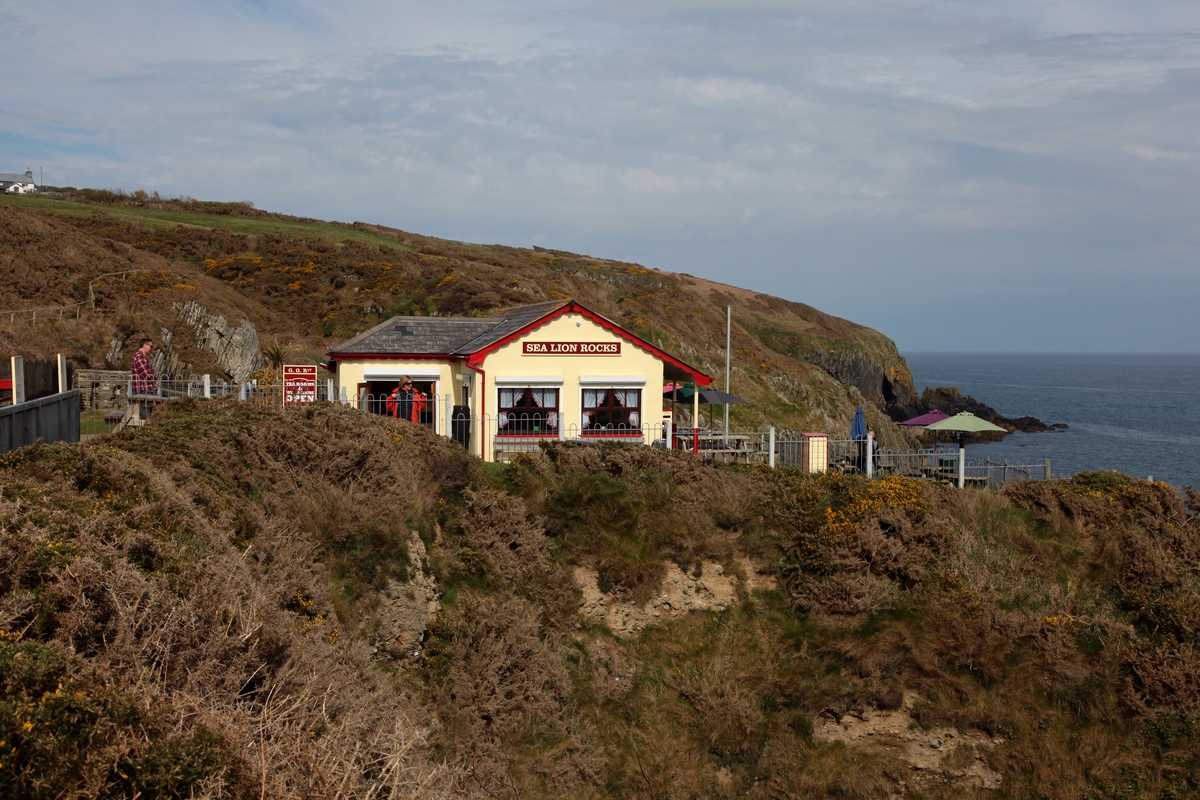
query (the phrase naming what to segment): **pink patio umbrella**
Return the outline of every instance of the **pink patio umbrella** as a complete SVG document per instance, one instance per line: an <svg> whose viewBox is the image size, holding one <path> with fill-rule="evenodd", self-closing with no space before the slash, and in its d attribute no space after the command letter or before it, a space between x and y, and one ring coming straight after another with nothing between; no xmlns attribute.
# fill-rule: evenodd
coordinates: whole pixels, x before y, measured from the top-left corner
<svg viewBox="0 0 1200 800"><path fill-rule="evenodd" d="M918 426L923 427L940 421L949 418L949 415L940 410L935 410L930 412L899 423L900 425L911 426Z"/></svg>

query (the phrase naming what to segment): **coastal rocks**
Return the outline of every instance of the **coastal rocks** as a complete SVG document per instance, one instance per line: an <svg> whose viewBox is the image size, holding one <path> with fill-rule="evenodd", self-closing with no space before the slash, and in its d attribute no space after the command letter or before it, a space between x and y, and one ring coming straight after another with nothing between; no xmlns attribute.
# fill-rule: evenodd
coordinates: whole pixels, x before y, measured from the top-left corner
<svg viewBox="0 0 1200 800"><path fill-rule="evenodd" d="M408 545L410 564L410 580L405 583L389 580L382 594L382 601L375 614L372 634L370 638L374 655L379 658L393 658L403 656L419 657L422 652L422 644L426 632L440 610L440 594L432 576L426 570L426 549L417 532L412 532Z"/></svg>
<svg viewBox="0 0 1200 800"><path fill-rule="evenodd" d="M870 708L857 709L841 716L829 708L814 721L813 742L844 744L847 748L891 756L909 765L911 772L896 785L897 794L903 796L941 784L989 790L999 789L1003 777L987 763L986 754L989 749L1004 743L1003 737L993 736L977 731L963 731L950 727L921 730L914 719L912 711L919 697L910 693L905 695L900 708L893 710Z"/></svg>
<svg viewBox="0 0 1200 800"><path fill-rule="evenodd" d="M921 398L921 404L924 410L940 410L951 415L966 411L978 417L1003 427L1009 432L1018 431L1030 433L1041 432L1068 428L1066 424L1060 423L1049 425L1032 416L1024 416L1013 419L1005 417L989 406L978 401L969 395L965 395L956 387L925 388ZM998 441L1004 438L1005 433L982 432L967 435L967 441L975 443Z"/></svg>
<svg viewBox="0 0 1200 800"><path fill-rule="evenodd" d="M845 342L770 328L756 330L761 341L776 352L819 367L842 384L857 388L866 400L898 420L909 418L917 413L918 399L911 375L894 345L881 337L870 347L847 347Z"/></svg>
<svg viewBox="0 0 1200 800"><path fill-rule="evenodd" d="M646 627L676 619L692 611L719 611L736 604L740 587L747 590L775 588L773 577L759 573L746 558L737 557L738 570L728 570L715 562L703 562L699 575L684 572L676 564L670 563L658 595L644 604L618 598L600 590L598 572L590 567L576 567L573 578L583 594L578 610L584 624L603 624L619 635L634 635ZM738 572L745 573L745 580L738 576Z"/></svg>

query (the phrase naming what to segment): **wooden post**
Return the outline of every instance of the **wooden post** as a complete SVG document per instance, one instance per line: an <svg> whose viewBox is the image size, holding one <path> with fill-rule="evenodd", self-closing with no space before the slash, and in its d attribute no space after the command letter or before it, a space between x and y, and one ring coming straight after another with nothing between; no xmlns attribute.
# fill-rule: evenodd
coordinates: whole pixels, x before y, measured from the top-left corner
<svg viewBox="0 0 1200 800"><path fill-rule="evenodd" d="M1051 480L1052 473L1051 470L1051 460L1046 458L1045 463L1045 477L1044 479L1048 481Z"/></svg>
<svg viewBox="0 0 1200 800"><path fill-rule="evenodd" d="M63 393L69 390L68 381L68 373L66 356L62 354L57 354L58 378L58 389L59 393Z"/></svg>

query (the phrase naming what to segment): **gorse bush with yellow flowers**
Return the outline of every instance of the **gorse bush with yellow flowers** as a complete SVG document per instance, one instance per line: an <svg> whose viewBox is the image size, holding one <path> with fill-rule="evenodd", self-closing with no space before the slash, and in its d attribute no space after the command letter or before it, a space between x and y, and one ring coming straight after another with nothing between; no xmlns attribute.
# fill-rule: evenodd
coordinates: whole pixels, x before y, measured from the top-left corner
<svg viewBox="0 0 1200 800"><path fill-rule="evenodd" d="M98 679L86 662L51 643L22 640L19 634L0 632L0 794L6 797L55 798L82 792L100 797L155 796L181 796L206 782L227 787L234 795L244 789L240 762L221 738L199 724L186 732L175 731L169 721L158 719L133 692L123 691Z"/></svg>

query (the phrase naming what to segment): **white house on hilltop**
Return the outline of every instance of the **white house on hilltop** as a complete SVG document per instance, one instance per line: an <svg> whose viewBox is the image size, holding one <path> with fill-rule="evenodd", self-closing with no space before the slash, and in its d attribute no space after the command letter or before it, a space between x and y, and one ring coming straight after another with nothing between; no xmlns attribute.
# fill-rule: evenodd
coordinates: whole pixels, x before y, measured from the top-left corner
<svg viewBox="0 0 1200 800"><path fill-rule="evenodd" d="M32 169L30 168L23 174L0 173L0 191L12 194L22 194L35 192L37 188L34 181Z"/></svg>

